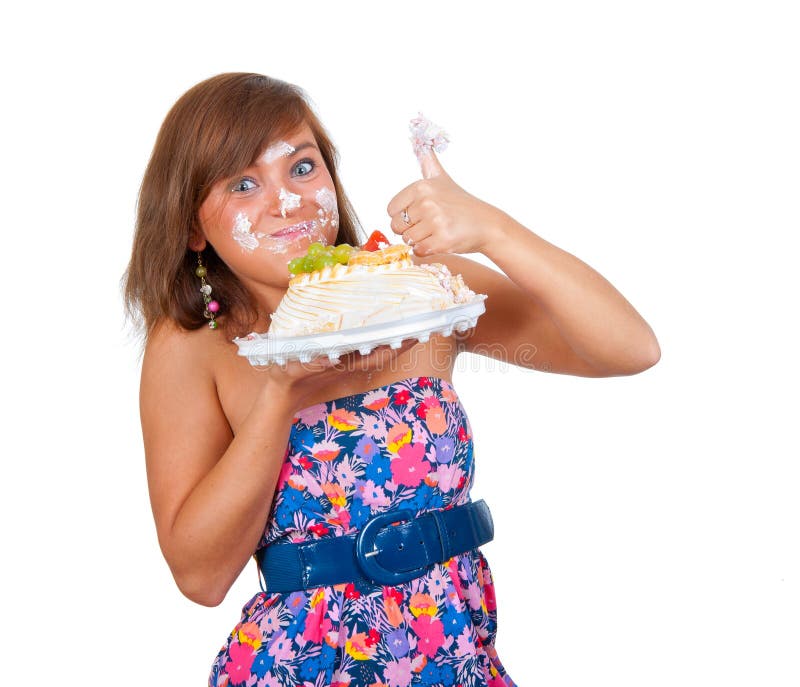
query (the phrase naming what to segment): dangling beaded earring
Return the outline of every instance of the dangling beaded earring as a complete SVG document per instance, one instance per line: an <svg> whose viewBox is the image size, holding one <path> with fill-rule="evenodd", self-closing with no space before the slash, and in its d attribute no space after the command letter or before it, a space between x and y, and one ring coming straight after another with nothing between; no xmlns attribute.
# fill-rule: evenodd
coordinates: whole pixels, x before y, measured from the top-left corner
<svg viewBox="0 0 800 687"><path fill-rule="evenodd" d="M198 260L198 266L194 272L201 280L202 285L200 289L205 305L204 316L210 320L208 323L210 329L217 329L217 323L214 318L214 314L219 311L219 303L209 297L212 291L211 285L207 284L205 278L207 274L207 269L202 263L201 256L201 252L197 252Z"/></svg>

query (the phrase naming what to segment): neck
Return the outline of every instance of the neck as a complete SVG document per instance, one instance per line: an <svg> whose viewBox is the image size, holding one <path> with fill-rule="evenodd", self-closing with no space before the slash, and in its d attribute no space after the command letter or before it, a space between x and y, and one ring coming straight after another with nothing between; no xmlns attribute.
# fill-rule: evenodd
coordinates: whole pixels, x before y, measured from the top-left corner
<svg viewBox="0 0 800 687"><path fill-rule="evenodd" d="M244 278L243 283L254 299L258 314L257 327L256 331L262 332L266 332L271 322L270 314L275 312L281 300L287 291L287 286L279 287L256 282Z"/></svg>

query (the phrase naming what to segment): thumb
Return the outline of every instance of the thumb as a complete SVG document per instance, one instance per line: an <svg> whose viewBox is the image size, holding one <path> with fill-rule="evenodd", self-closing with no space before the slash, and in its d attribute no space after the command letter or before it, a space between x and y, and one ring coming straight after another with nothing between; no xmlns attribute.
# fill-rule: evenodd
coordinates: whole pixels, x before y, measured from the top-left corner
<svg viewBox="0 0 800 687"><path fill-rule="evenodd" d="M447 176L434 152L434 148L438 152L444 151L449 142L449 137L443 129L426 118L420 111L417 117L410 121L409 126L413 148L419 162L424 180L439 176Z"/></svg>
<svg viewBox="0 0 800 687"><path fill-rule="evenodd" d="M432 148L428 147L424 147L416 154L419 162L423 178L430 179L439 176L448 176Z"/></svg>

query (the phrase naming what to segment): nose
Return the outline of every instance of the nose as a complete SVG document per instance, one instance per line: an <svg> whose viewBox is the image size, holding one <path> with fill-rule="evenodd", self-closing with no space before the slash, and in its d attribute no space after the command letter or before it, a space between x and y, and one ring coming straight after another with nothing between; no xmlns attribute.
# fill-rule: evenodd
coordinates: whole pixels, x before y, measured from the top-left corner
<svg viewBox="0 0 800 687"><path fill-rule="evenodd" d="M270 216L279 218L282 217L281 209L282 203L280 196L280 187L270 186L269 188L265 189L263 198L265 209Z"/></svg>
<svg viewBox="0 0 800 687"><path fill-rule="evenodd" d="M264 198L265 207L267 211L271 216L285 218L289 216L302 205L302 196L283 186L277 186L265 191Z"/></svg>
<svg viewBox="0 0 800 687"><path fill-rule="evenodd" d="M284 218L294 210L301 206L302 198L300 194L293 193L291 190L281 187L278 193L278 198L280 205L280 213Z"/></svg>

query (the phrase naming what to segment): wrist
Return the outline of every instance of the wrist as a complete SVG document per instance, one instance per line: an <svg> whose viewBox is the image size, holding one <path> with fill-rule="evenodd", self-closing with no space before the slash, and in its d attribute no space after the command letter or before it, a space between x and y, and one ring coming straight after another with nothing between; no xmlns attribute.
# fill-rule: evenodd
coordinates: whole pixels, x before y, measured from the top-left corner
<svg viewBox="0 0 800 687"><path fill-rule="evenodd" d="M491 206L491 211L487 217L483 234L484 238L478 248L479 252L485 255L491 259L494 252L500 247L508 244L512 237L516 221L506 213L498 208Z"/></svg>
<svg viewBox="0 0 800 687"><path fill-rule="evenodd" d="M265 381L256 400L255 406L259 413L268 412L274 415L279 415L291 422L298 407L290 386L286 384L285 378L279 379L272 376L273 372L271 368L267 372Z"/></svg>

